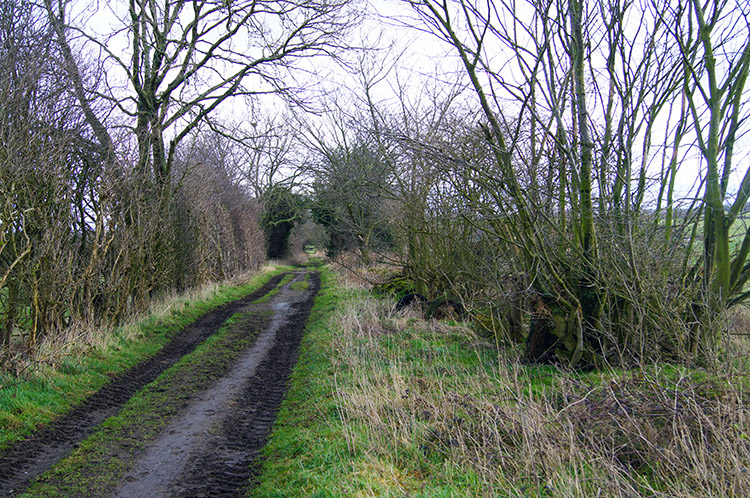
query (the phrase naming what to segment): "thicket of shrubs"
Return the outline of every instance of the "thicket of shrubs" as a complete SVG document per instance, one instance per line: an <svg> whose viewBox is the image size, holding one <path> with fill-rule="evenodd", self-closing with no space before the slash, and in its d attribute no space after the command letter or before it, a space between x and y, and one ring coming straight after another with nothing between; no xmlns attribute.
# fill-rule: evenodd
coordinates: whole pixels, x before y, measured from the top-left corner
<svg viewBox="0 0 750 498"><path fill-rule="evenodd" d="M750 172L738 158L746 153L748 74L748 25L737 2L713 2L676 9L667 1L644 5L618 1L606 7L574 1L561 10L553 3L528 2L521 17L514 6L459 0L452 2L411 2L414 25L433 34L453 54L459 73L442 72L414 99L397 66L361 64L361 103L344 125L331 124L336 144L321 148L321 183L332 177L363 178L341 193L331 188L316 188L319 200L335 193L349 209L328 217L349 234L347 249L356 249L367 262L376 248L401 273L396 277L413 285L402 292L417 292L431 299L445 296L465 302L477 322L501 341L522 343L529 362L553 362L584 369L657 360L708 363L722 353L722 322L728 311L750 298L750 232L742 212L750 200ZM368 243L368 236L385 227L389 248ZM635 32L616 28L637 17L648 28ZM388 86L395 91L392 100L368 98ZM623 51L621 47L648 47L642 51ZM730 46L746 49L718 50Z"/></svg>
<svg viewBox="0 0 750 498"><path fill-rule="evenodd" d="M50 145L26 153L23 162L8 161L0 165L0 221L0 311L3 350L16 343L30 349L45 335L56 334L74 323L115 323L130 313L147 305L154 296L227 278L241 272L258 268L265 257L264 239L258 225L259 207L225 172L211 165L186 163L175 171L185 176L172 195L158 195L127 164L96 165L96 174L81 178L83 172Z"/></svg>
<svg viewBox="0 0 750 498"><path fill-rule="evenodd" d="M110 324L147 305L155 296L235 275L258 267L264 257L264 241L258 225L259 208L224 163L214 156L206 140L193 139L190 153L179 154L167 189L157 185L146 173L137 171L129 146L132 137L122 134L114 161L104 153L86 123L82 108L69 91L44 13L27 2L2 2L0 16L0 163L0 354L31 350L43 337L59 334L74 324Z"/></svg>

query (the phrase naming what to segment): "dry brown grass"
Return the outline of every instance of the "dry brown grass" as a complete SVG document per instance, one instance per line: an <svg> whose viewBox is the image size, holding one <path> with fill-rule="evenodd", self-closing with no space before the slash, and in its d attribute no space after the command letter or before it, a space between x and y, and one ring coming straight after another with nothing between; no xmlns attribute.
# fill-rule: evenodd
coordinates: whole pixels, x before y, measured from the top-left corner
<svg viewBox="0 0 750 498"><path fill-rule="evenodd" d="M334 363L341 375L337 382L337 398L347 444L354 467L378 482L363 496L443 496L488 496L621 497L651 496L678 497L750 497L750 415L747 409L747 376L729 368L721 372L694 371L659 365L635 371L580 375L544 367L523 367L514 353L499 351L484 343L464 327L420 320L415 314L393 314L391 305L359 295L341 305L335 321Z"/></svg>
<svg viewBox="0 0 750 498"><path fill-rule="evenodd" d="M346 289L369 289L376 285L384 283L392 277L395 271L394 266L389 264L363 264L362 258L360 254L356 252L343 252L334 259L329 261L330 265L337 274L339 285Z"/></svg>
<svg viewBox="0 0 750 498"><path fill-rule="evenodd" d="M153 300L145 310L132 313L124 319L122 324L118 326L96 324L76 323L58 333L43 338L35 348L13 348L1 351L0 364L0 371L14 377L27 379L50 368L56 369L66 357L79 356L95 350L106 355L106 351L124 342L129 343L139 340L143 333L141 324L147 321L155 321L183 311L188 303L209 301L215 297L221 288L239 286L249 281L253 275L275 271L282 264L275 262L268 262L259 270L240 274L220 282L211 282L180 293L172 292Z"/></svg>

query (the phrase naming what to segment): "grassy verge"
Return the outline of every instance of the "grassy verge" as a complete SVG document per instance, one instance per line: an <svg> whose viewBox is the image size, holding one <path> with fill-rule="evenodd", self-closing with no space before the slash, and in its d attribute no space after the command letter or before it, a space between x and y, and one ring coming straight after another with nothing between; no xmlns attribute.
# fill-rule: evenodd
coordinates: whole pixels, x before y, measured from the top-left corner
<svg viewBox="0 0 750 498"><path fill-rule="evenodd" d="M335 396L335 371L329 353L333 332L330 326L330 320L338 305L344 298L341 290L335 286L335 278L329 271L321 273L321 289L316 298L314 307L308 320L307 331L301 343L299 359L292 376L290 389L281 407L270 442L264 449L264 464L259 486L251 496L315 496L314 491L327 488L328 479L336 479L349 468L343 457L346 451L346 444L338 432L341 428Z"/></svg>
<svg viewBox="0 0 750 498"><path fill-rule="evenodd" d="M290 268L279 267L256 275L243 285L215 287L197 296L175 297L143 319L118 328L110 332L92 332L83 338L74 338L61 345L48 346L49 353L36 358L22 376L0 371L0 449L40 428L78 404L109 381L112 377L154 354L166 344L172 336L204 314L225 303L244 297L260 287L275 275Z"/></svg>
<svg viewBox="0 0 750 498"><path fill-rule="evenodd" d="M456 496L523 497L663 496L678 497L715 496L750 496L750 413L747 408L747 376L740 373L697 371L657 365L636 371L581 374L544 367L523 366L512 352L499 352L463 326L421 320L416 315L392 314L390 304L374 300L365 292L335 288L330 274L325 274L288 394L268 446L259 486L249 494L253 497L452 497Z"/></svg>

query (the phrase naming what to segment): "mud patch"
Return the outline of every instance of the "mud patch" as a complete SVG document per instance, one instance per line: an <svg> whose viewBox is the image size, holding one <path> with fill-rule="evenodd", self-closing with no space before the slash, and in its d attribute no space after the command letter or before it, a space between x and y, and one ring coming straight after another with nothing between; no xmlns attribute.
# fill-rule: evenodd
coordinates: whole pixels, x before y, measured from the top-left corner
<svg viewBox="0 0 750 498"><path fill-rule="evenodd" d="M280 290L267 305L248 307L247 316L257 315L259 307L266 306L272 309L274 318L245 352L238 356L225 376L195 396L188 406L163 429L164 433L142 453L113 495L119 497L142 496L157 497L170 496L243 496L256 467L255 461L270 432L287 388L288 378L297 360L299 344L317 292L320 287L320 275L310 274L310 287L303 292L295 288L294 283L302 280L300 274Z"/></svg>
<svg viewBox="0 0 750 498"><path fill-rule="evenodd" d="M0 457L0 496L13 496L22 492L32 480L48 470L57 462L71 453L78 444L94 432L97 426L106 419L118 413L127 400L169 368L216 332L226 320L238 310L267 294L276 287L286 274L276 276L258 290L242 299L221 306L205 315L179 333L155 355L118 376L90 397L82 404L34 435L9 447Z"/></svg>
<svg viewBox="0 0 750 498"><path fill-rule="evenodd" d="M300 281L301 274L273 298L270 304L275 313L272 323L259 336L251 348L237 360L230 372L207 391L200 394L166 429L167 433L152 444L113 495L119 497L142 496L158 497L167 496L243 496L256 467L255 462L259 451L264 446L287 388L287 382L298 355L298 347L320 283L319 275L312 274L310 288L301 293L294 283Z"/></svg>
<svg viewBox="0 0 750 498"><path fill-rule="evenodd" d="M295 305L291 314L292 320L286 323L278 333L275 344L239 397L236 404L227 413L218 431L207 446L192 461L169 491L169 496L245 496L251 478L258 474L261 462L257 457L268 438L287 389L289 377L298 357L298 350L306 322L313 305L312 299ZM320 277L315 273L310 280L310 295L314 297L320 287Z"/></svg>

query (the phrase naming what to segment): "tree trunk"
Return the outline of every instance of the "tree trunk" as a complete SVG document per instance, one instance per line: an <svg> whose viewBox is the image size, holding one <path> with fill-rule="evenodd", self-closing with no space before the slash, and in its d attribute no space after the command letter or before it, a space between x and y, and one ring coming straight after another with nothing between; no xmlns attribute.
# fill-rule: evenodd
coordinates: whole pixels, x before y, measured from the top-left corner
<svg viewBox="0 0 750 498"><path fill-rule="evenodd" d="M525 356L526 361L534 363L552 363L561 362L567 366L574 367L578 366L583 356L583 326L580 308L567 305L556 299L542 298L538 302L532 316L529 334L527 338Z"/></svg>
<svg viewBox="0 0 750 498"><path fill-rule="evenodd" d="M17 305L19 297L19 284L14 278L9 279L7 284L8 294L7 304L5 308L2 343L6 348L10 346L12 333L16 323L17 313Z"/></svg>

